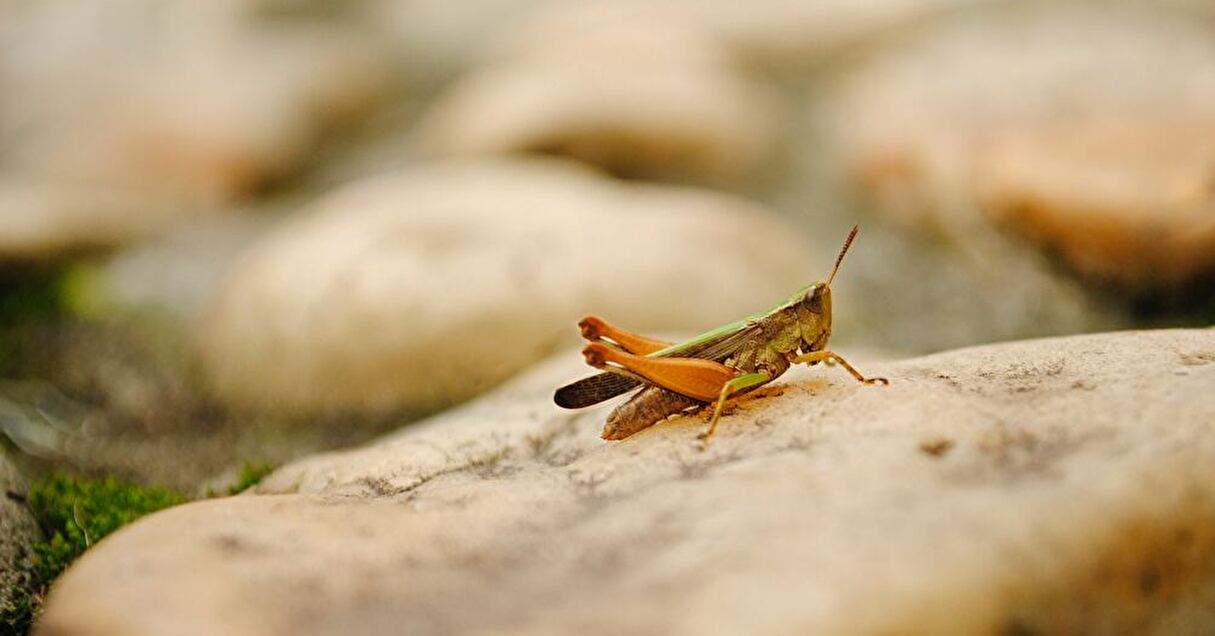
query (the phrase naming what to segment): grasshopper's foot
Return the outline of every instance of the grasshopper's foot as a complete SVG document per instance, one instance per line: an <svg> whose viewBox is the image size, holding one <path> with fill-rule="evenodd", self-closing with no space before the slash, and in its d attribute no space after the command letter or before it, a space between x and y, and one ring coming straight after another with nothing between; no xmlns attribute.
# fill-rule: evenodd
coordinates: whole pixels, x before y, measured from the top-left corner
<svg viewBox="0 0 1215 636"><path fill-rule="evenodd" d="M834 366L838 364L842 367L857 380L864 384L876 384L889 385L889 381L883 377L866 377L839 355L832 352L816 352L800 357L806 361L813 363L813 361L821 359L827 366Z"/></svg>

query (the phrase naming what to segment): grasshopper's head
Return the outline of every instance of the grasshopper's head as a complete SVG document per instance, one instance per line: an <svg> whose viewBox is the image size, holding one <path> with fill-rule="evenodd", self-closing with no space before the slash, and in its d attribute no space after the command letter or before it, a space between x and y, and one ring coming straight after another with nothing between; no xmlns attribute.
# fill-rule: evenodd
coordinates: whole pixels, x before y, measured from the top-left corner
<svg viewBox="0 0 1215 636"><path fill-rule="evenodd" d="M824 349L830 336L832 316L831 307L831 292L828 284L820 282L807 288L804 297L796 306L796 312L802 340L801 349L806 352Z"/></svg>
<svg viewBox="0 0 1215 636"><path fill-rule="evenodd" d="M858 231L858 227L854 225L848 235L826 282L815 283L806 289L802 298L796 305L797 318L800 327L803 351L817 351L825 349L831 334L832 317L831 294L831 284L840 266Z"/></svg>

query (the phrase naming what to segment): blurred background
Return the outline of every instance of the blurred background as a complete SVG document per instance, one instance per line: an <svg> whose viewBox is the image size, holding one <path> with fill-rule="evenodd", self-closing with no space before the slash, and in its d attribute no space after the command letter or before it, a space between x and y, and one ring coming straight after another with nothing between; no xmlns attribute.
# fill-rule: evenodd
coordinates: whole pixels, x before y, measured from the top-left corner
<svg viewBox="0 0 1215 636"><path fill-rule="evenodd" d="M1212 323L1215 311L1215 5L1202 0L1096 2L947 0L680 0L581 2L566 0L207 0L0 0L0 459L31 479L52 470L119 477L195 495L233 483L242 464L278 464L318 450L353 445L471 398L577 341L575 321L592 312L641 333L691 334L769 306L800 286L824 278L849 225L863 229L835 284L835 348L868 356L906 356L983 343L1070 333Z"/></svg>

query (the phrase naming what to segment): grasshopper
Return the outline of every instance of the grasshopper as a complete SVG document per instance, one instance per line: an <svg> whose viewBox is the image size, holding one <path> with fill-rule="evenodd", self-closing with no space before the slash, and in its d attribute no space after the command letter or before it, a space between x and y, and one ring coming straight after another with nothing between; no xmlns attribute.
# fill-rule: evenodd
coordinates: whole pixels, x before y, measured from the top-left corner
<svg viewBox="0 0 1215 636"><path fill-rule="evenodd" d="M707 426L698 438L706 445L713 435L727 398L754 390L780 376L794 364L838 364L864 384L890 384L885 378L865 376L838 354L826 349L832 328L831 284L859 229L853 225L826 281L804 287L776 306L679 343L662 342L619 329L592 315L578 323L583 337L590 342L582 351L588 365L604 371L559 388L553 397L556 404L569 410L593 405L640 387L640 391L610 414L601 437L611 440L623 439L670 416L714 404Z"/></svg>

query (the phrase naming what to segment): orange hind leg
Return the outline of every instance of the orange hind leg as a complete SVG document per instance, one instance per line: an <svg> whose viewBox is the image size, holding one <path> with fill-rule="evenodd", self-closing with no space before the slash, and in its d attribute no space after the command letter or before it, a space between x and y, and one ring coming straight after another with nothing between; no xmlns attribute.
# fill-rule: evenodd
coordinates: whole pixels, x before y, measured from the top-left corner
<svg viewBox="0 0 1215 636"><path fill-rule="evenodd" d="M720 395L723 386L737 375L736 371L714 361L691 358L664 358L639 356L602 342L593 342L584 347L583 354L588 364L597 368L619 367L639 376L652 383L685 396L707 402L715 401Z"/></svg>
<svg viewBox="0 0 1215 636"><path fill-rule="evenodd" d="M638 355L646 355L671 346L671 343L650 339L613 326L596 316L588 316L578 323L582 337L593 342L606 338L618 344L627 352Z"/></svg>

